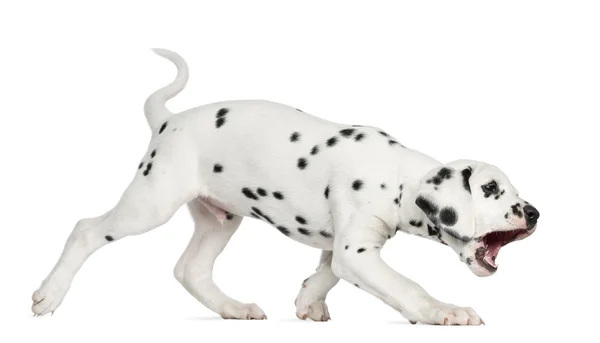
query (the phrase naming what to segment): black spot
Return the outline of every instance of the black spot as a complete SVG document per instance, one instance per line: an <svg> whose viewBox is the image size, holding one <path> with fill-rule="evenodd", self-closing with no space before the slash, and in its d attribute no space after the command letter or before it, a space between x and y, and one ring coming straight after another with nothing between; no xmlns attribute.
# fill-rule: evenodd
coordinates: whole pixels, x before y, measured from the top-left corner
<svg viewBox="0 0 600 343"><path fill-rule="evenodd" d="M213 172L216 173L221 173L223 170L223 166L219 164L215 164L213 167Z"/></svg>
<svg viewBox="0 0 600 343"><path fill-rule="evenodd" d="M484 194L485 198L489 198L490 196L499 194L499 189L496 181L492 180L486 184L482 185L481 188Z"/></svg>
<svg viewBox="0 0 600 343"><path fill-rule="evenodd" d="M512 205L511 207L513 215L518 216L520 218L524 217L523 216L523 214L521 210L520 210L518 205L521 205L519 204L515 204L517 205Z"/></svg>
<svg viewBox="0 0 600 343"><path fill-rule="evenodd" d="M290 232L288 229L282 226L277 226L277 229L282 233L287 236L289 236Z"/></svg>
<svg viewBox="0 0 600 343"><path fill-rule="evenodd" d="M139 170L144 166L144 162L141 162L138 167L138 171Z"/></svg>
<svg viewBox="0 0 600 343"><path fill-rule="evenodd" d="M402 191L403 189L403 185L401 185L403 184L399 185L399 190Z"/></svg>
<svg viewBox="0 0 600 343"><path fill-rule="evenodd" d="M366 135L364 133L360 133L356 135L354 139L355 139L356 142L358 142L362 140Z"/></svg>
<svg viewBox="0 0 600 343"><path fill-rule="evenodd" d="M389 140L388 142L390 146L394 146L392 145L398 144L398 142L394 140Z"/></svg>
<svg viewBox="0 0 600 343"><path fill-rule="evenodd" d="M363 185L363 181L359 180L355 180L352 184L352 188L356 191L360 190L361 189Z"/></svg>
<svg viewBox="0 0 600 343"><path fill-rule="evenodd" d="M225 117L221 117L216 120L216 128L220 128L221 126L225 124L226 120L226 118Z"/></svg>
<svg viewBox="0 0 600 343"><path fill-rule="evenodd" d="M151 158L154 158L156 155L156 149L152 151L150 155Z"/></svg>
<svg viewBox="0 0 600 343"><path fill-rule="evenodd" d="M276 199L280 200L284 199L284 197L282 193L280 192L273 192L273 195Z"/></svg>
<svg viewBox="0 0 600 343"><path fill-rule="evenodd" d="M275 224L272 219L268 216L263 214L264 215L261 215L266 221L273 225L275 225Z"/></svg>
<svg viewBox="0 0 600 343"><path fill-rule="evenodd" d="M428 199L422 196L418 196L415 202L418 207L429 217L434 216L438 213L438 207Z"/></svg>
<svg viewBox="0 0 600 343"><path fill-rule="evenodd" d="M109 242L112 242L114 239L112 236L108 235L106 237L105 235L105 239Z"/></svg>
<svg viewBox="0 0 600 343"><path fill-rule="evenodd" d="M506 212L504 217L507 219L508 219L508 215L510 214L507 213Z"/></svg>
<svg viewBox="0 0 600 343"><path fill-rule="evenodd" d="M248 188L243 188L242 191L243 194L247 197L254 200L258 200L259 198Z"/></svg>
<svg viewBox="0 0 600 343"><path fill-rule="evenodd" d="M358 284L355 283L355 285L354 283L355 287L360 288Z"/></svg>
<svg viewBox="0 0 600 343"><path fill-rule="evenodd" d="M385 137L389 137L389 135L383 131L379 131L379 133Z"/></svg>
<svg viewBox="0 0 600 343"><path fill-rule="evenodd" d="M264 196L263 197L268 195L267 191L262 188L257 188L257 192L260 196Z"/></svg>
<svg viewBox="0 0 600 343"><path fill-rule="evenodd" d="M438 176L444 179L450 179L452 175L452 170L448 168L444 167L438 171Z"/></svg>
<svg viewBox="0 0 600 343"><path fill-rule="evenodd" d="M332 238L333 236L332 234L326 231L322 230L318 233L320 233L320 235L326 238Z"/></svg>
<svg viewBox="0 0 600 343"><path fill-rule="evenodd" d="M328 199L330 190L329 184L325 189L324 194L325 198Z"/></svg>
<svg viewBox="0 0 600 343"><path fill-rule="evenodd" d="M298 223L303 224L303 225L307 223L307 222L304 218L300 216L296 216L295 218Z"/></svg>
<svg viewBox="0 0 600 343"><path fill-rule="evenodd" d="M359 248L357 251L357 253L361 253L367 250L365 249L367 248Z"/></svg>
<svg viewBox="0 0 600 343"><path fill-rule="evenodd" d="M420 227L421 227L423 223L421 222L423 221L410 220L410 222L409 222L411 226Z"/></svg>
<svg viewBox="0 0 600 343"><path fill-rule="evenodd" d="M290 137L290 141L292 142L296 142L298 141L300 137L300 133L296 132L293 132Z"/></svg>
<svg viewBox="0 0 600 343"><path fill-rule="evenodd" d="M443 224L447 226L451 226L455 225L458 219L458 216L456 212L453 208L449 207L444 207L440 212L440 219Z"/></svg>
<svg viewBox="0 0 600 343"><path fill-rule="evenodd" d="M259 215L259 216L263 216L263 214L261 210L255 207L251 207L252 211Z"/></svg>
<svg viewBox="0 0 600 343"><path fill-rule="evenodd" d="M467 265L471 265L472 263L472 258L470 257L469 256L466 260Z"/></svg>
<svg viewBox="0 0 600 343"><path fill-rule="evenodd" d="M326 145L329 147L335 146L337 144L338 140L338 138L334 136L334 137L329 138L326 142Z"/></svg>
<svg viewBox="0 0 600 343"><path fill-rule="evenodd" d="M302 170L305 169L308 164L307 160L304 158L299 158L297 164L298 168Z"/></svg>
<svg viewBox="0 0 600 343"><path fill-rule="evenodd" d="M388 186L384 183L383 182L380 186L381 189L386 189L387 187Z"/></svg>
<svg viewBox="0 0 600 343"><path fill-rule="evenodd" d="M260 219L260 217L255 213L251 213L251 216L255 218Z"/></svg>
<svg viewBox="0 0 600 343"><path fill-rule="evenodd" d="M349 137L353 135L355 131L355 129L344 129L338 132L344 137Z"/></svg>
<svg viewBox="0 0 600 343"><path fill-rule="evenodd" d="M216 117L216 118L220 118L226 115L227 113L228 115L229 109L225 108L222 108L217 112Z"/></svg>
<svg viewBox="0 0 600 343"><path fill-rule="evenodd" d="M316 155L319 151L319 149L318 145L315 145L311 150L310 154L312 155Z"/></svg>
<svg viewBox="0 0 600 343"><path fill-rule="evenodd" d="M470 193L471 193L471 190L469 180L472 174L472 168L470 167L467 168L462 170L461 172L463 181L463 185L464 189Z"/></svg>
<svg viewBox="0 0 600 343"><path fill-rule="evenodd" d="M152 164L151 162L146 165L146 169L143 173L144 176L148 176L150 172L150 171L152 168Z"/></svg>
<svg viewBox="0 0 600 343"><path fill-rule="evenodd" d="M168 122L164 122L160 129L159 130L159 134L163 134L162 133L166 128L168 124Z"/></svg>
<svg viewBox="0 0 600 343"><path fill-rule="evenodd" d="M298 110L296 111L303 112L303 111L299 109L295 109Z"/></svg>
<svg viewBox="0 0 600 343"><path fill-rule="evenodd" d="M395 204L398 205L399 205L400 201L399 202L399 198L395 198L394 201Z"/></svg>
<svg viewBox="0 0 600 343"><path fill-rule="evenodd" d="M345 250L348 250L349 246L347 244L345 247Z"/></svg>
<svg viewBox="0 0 600 343"><path fill-rule="evenodd" d="M304 235L305 235L309 236L311 233L308 229L302 228L298 228L298 232Z"/></svg>
<svg viewBox="0 0 600 343"><path fill-rule="evenodd" d="M235 216L231 213L227 212L226 215L226 219L228 220L232 220L234 217Z"/></svg>
<svg viewBox="0 0 600 343"><path fill-rule="evenodd" d="M500 193L495 196L495 200L498 200L505 192L505 190L502 190Z"/></svg>

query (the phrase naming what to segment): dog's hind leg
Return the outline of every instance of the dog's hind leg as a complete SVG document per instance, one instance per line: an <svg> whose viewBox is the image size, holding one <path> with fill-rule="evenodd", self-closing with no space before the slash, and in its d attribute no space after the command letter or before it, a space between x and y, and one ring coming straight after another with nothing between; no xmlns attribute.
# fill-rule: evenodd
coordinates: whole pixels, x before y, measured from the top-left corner
<svg viewBox="0 0 600 343"><path fill-rule="evenodd" d="M174 161L185 156L178 156L174 155L159 157L148 163L151 167L141 168L120 199L115 207L100 217L89 219L83 219L78 222L67 240L60 258L53 269L32 297L33 303L32 310L35 315L44 315L53 312L59 306L70 287L72 280L89 256L104 245L128 236L141 234L151 230L167 222L180 207L197 196L199 187L197 187L198 180L194 170L179 168ZM150 155L154 158L155 152Z"/></svg>
<svg viewBox="0 0 600 343"><path fill-rule="evenodd" d="M188 292L205 306L225 319L266 319L266 315L258 305L242 303L224 294L214 282L212 276L213 267L216 260L227 244L241 223L242 217L236 215L228 214L227 218L222 222L199 200L187 203L195 223L195 229L192 237L186 249L176 265L174 273L176 278Z"/></svg>
<svg viewBox="0 0 600 343"><path fill-rule="evenodd" d="M320 261L315 273L308 278L303 282L302 287L295 301L297 317L303 320L309 318L315 321L328 321L330 317L325 300L328 292L338 283L339 279L333 272L331 268L332 255L332 251L323 251L321 255Z"/></svg>

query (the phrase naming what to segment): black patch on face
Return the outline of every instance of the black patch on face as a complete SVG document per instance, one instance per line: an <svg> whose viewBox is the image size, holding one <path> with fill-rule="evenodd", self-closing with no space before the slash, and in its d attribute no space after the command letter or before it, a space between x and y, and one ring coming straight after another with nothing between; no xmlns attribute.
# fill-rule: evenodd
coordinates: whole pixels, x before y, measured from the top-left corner
<svg viewBox="0 0 600 343"><path fill-rule="evenodd" d="M358 142L364 139L365 138L365 134L364 133L360 133L356 135L354 139L355 139L356 142Z"/></svg>
<svg viewBox="0 0 600 343"><path fill-rule="evenodd" d="M158 133L161 134L163 133L166 128L168 124L168 122L164 122L160 128Z"/></svg>
<svg viewBox="0 0 600 343"><path fill-rule="evenodd" d="M497 183L495 180L493 180L482 186L481 187L482 190L485 198L488 198L493 195L498 195L500 191L499 190Z"/></svg>
<svg viewBox="0 0 600 343"><path fill-rule="evenodd" d="M281 226L277 226L277 229L282 233L287 236L291 235L290 234L290 231L285 227Z"/></svg>
<svg viewBox="0 0 600 343"><path fill-rule="evenodd" d="M223 166L219 164L215 164L213 167L213 172L216 173L221 173L223 170Z"/></svg>
<svg viewBox="0 0 600 343"><path fill-rule="evenodd" d="M261 188L257 188L257 192L259 195L264 197L268 195L267 191L265 189Z"/></svg>
<svg viewBox="0 0 600 343"><path fill-rule="evenodd" d="M293 132L291 136L290 137L290 141L293 142L297 142L299 140L300 136L301 135L297 132Z"/></svg>
<svg viewBox="0 0 600 343"><path fill-rule="evenodd" d="M319 151L319 149L318 145L315 145L311 150L310 154L312 155L316 155Z"/></svg>
<svg viewBox="0 0 600 343"><path fill-rule="evenodd" d="M243 194L247 197L254 200L258 200L259 199L253 191L248 188L243 188L242 191Z"/></svg>
<svg viewBox="0 0 600 343"><path fill-rule="evenodd" d="M308 229L302 228L298 228L298 232L302 234L307 236L311 235L311 233Z"/></svg>
<svg viewBox="0 0 600 343"><path fill-rule="evenodd" d="M144 176L148 176L152 168L153 164L151 162L146 165L146 169L143 173Z"/></svg>
<svg viewBox="0 0 600 343"><path fill-rule="evenodd" d="M523 217L523 213L520 208L520 204L517 203L516 205L512 205L511 207L512 211L512 214L521 218Z"/></svg>
<svg viewBox="0 0 600 343"><path fill-rule="evenodd" d="M216 125L215 123L216 128L219 128L225 124L226 120L226 118L225 117L221 117L216 120Z"/></svg>
<svg viewBox="0 0 600 343"><path fill-rule="evenodd" d="M336 145L338 141L338 138L334 136L334 137L329 138L326 142L326 144L328 147L332 147Z"/></svg>
<svg viewBox="0 0 600 343"><path fill-rule="evenodd" d="M363 181L359 180L355 180L352 184L352 188L356 191L360 190L361 189L363 185Z"/></svg>
<svg viewBox="0 0 600 343"><path fill-rule="evenodd" d="M452 226L456 224L458 219L458 215L454 209L450 207L444 207L440 212L440 220L444 225L448 226Z"/></svg>
<svg viewBox="0 0 600 343"><path fill-rule="evenodd" d="M284 199L284 195L280 192L273 192L273 196L277 199L279 200L283 200Z"/></svg>
<svg viewBox="0 0 600 343"><path fill-rule="evenodd" d="M357 253L361 253L367 250L365 249L367 248L359 248L357 251Z"/></svg>
<svg viewBox="0 0 600 343"><path fill-rule="evenodd" d="M298 223L303 224L303 225L307 223L306 219L304 219L304 218L300 216L296 216L295 218Z"/></svg>
<svg viewBox="0 0 600 343"><path fill-rule="evenodd" d="M380 186L381 189L386 189L387 187L388 186L384 183L383 182Z"/></svg>
<svg viewBox="0 0 600 343"><path fill-rule="evenodd" d="M152 151L150 155L151 158L154 158L156 155L156 149Z"/></svg>
<svg viewBox="0 0 600 343"><path fill-rule="evenodd" d="M437 214L439 210L437 206L429 200L426 198L422 196L418 196L415 202L418 207L429 217L434 217L432 216L438 215Z"/></svg>
<svg viewBox="0 0 600 343"><path fill-rule="evenodd" d="M379 131L379 133L385 137L389 137L389 135L383 131Z"/></svg>
<svg viewBox="0 0 600 343"><path fill-rule="evenodd" d="M139 170L144 166L144 162L141 162L138 167L138 171Z"/></svg>
<svg viewBox="0 0 600 343"><path fill-rule="evenodd" d="M421 222L423 221L410 220L410 222L409 222L411 226L417 227L421 227L423 223Z"/></svg>
<svg viewBox="0 0 600 343"><path fill-rule="evenodd" d="M505 190L502 190L500 193L495 196L495 200L499 200L499 199L505 192Z"/></svg>
<svg viewBox="0 0 600 343"><path fill-rule="evenodd" d="M329 185L325 188L324 195L327 200L329 196L329 194L330 189Z"/></svg>
<svg viewBox="0 0 600 343"><path fill-rule="evenodd" d="M227 212L226 215L226 219L228 220L232 220L234 217L235 216L231 213Z"/></svg>
<svg viewBox="0 0 600 343"><path fill-rule="evenodd" d="M332 234L326 231L322 230L318 233L322 236L326 238L332 238L333 236Z"/></svg>
<svg viewBox="0 0 600 343"><path fill-rule="evenodd" d="M297 164L298 168L302 170L305 169L308 164L307 160L304 158L299 158Z"/></svg>
<svg viewBox="0 0 600 343"><path fill-rule="evenodd" d="M463 186L464 188L467 192L471 193L471 190L469 180L472 174L472 168L470 167L467 168L462 170L461 173L463 182Z"/></svg>
<svg viewBox="0 0 600 343"><path fill-rule="evenodd" d="M109 242L112 242L114 239L112 236L108 235L106 237L105 235L105 239Z"/></svg>
<svg viewBox="0 0 600 343"><path fill-rule="evenodd" d="M353 135L355 131L355 129L344 129L340 131L339 131L342 136L347 138Z"/></svg>
<svg viewBox="0 0 600 343"><path fill-rule="evenodd" d="M445 167L443 168L442 168L438 171L437 175L426 181L428 184L432 183L437 186L438 186L444 181L442 180L447 180L451 179L452 175L452 170L449 169Z"/></svg>
<svg viewBox="0 0 600 343"><path fill-rule="evenodd" d="M229 109L225 108L222 108L217 112L216 117L216 118L220 118L226 115L227 113L228 115Z"/></svg>

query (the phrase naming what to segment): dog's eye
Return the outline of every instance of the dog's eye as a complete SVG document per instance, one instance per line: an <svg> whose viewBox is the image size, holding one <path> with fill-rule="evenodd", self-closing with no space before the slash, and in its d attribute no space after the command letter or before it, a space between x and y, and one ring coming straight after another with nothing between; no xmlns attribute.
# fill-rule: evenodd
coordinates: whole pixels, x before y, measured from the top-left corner
<svg viewBox="0 0 600 343"><path fill-rule="evenodd" d="M498 186L496 182L494 181L492 181L482 186L482 191L483 189L484 193L497 193L498 191Z"/></svg>

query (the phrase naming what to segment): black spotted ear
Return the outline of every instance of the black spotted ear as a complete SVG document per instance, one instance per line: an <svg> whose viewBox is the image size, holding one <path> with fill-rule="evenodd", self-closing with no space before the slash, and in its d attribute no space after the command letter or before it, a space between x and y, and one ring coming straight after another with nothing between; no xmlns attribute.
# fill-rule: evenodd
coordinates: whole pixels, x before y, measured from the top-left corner
<svg viewBox="0 0 600 343"><path fill-rule="evenodd" d="M472 198L469 181L473 170L471 167L463 165L455 169L453 166L446 165L437 168L427 173L420 183L417 196L415 200L415 204L427 217L433 224L452 236L464 241L466 241L474 235L474 220L472 206Z"/></svg>

